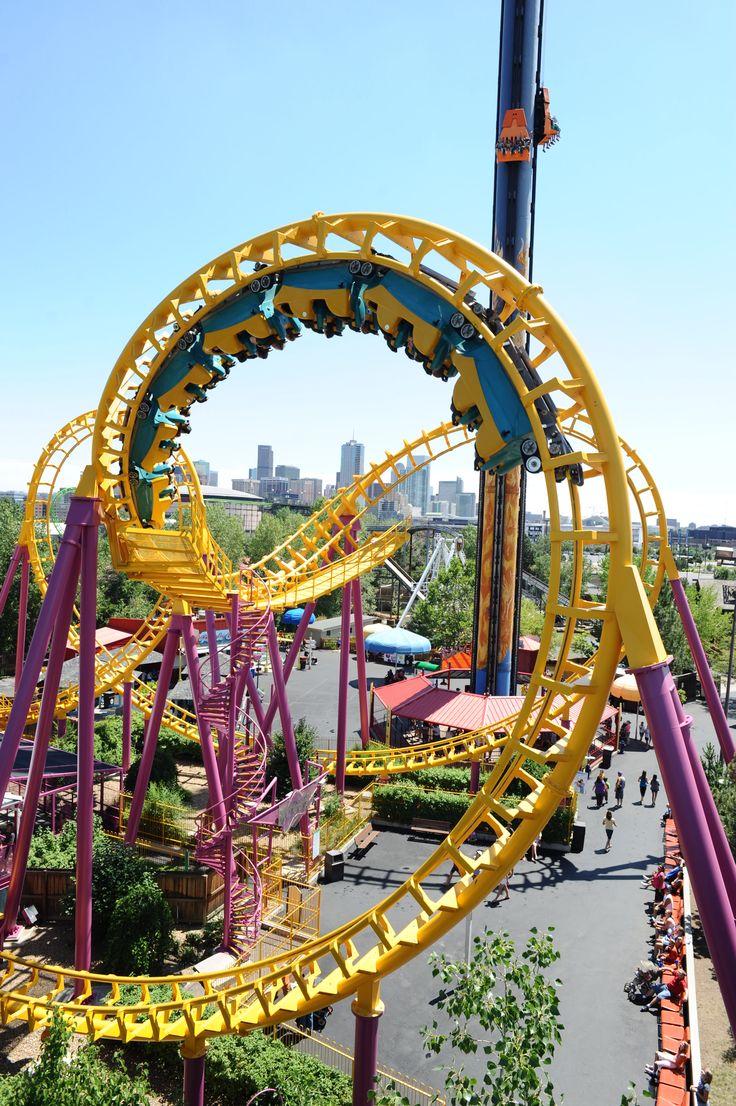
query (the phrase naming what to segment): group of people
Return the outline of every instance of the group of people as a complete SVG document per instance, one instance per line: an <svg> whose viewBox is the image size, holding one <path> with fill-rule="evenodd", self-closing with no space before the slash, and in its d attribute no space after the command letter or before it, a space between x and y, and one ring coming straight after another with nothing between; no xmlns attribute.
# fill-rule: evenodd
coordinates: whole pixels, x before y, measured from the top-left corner
<svg viewBox="0 0 736 1106"><path fill-rule="evenodd" d="M652 947L649 961L640 964L633 983L628 986L630 999L639 1002L642 1012L658 1012L663 1001L668 1000L681 1007L687 1002L688 984L685 966L685 932L679 919L685 867L683 858L676 854L668 867L663 863L657 866L654 872L643 880L642 886L653 891L653 900L649 905ZM657 1050L651 1064L646 1065L645 1072L651 1082L655 1084L664 1069L687 1076L691 1054L690 1041L684 1034L676 1048ZM690 1085L690 1090L695 1092L697 1103L708 1103L712 1073L704 1068L697 1084Z"/></svg>

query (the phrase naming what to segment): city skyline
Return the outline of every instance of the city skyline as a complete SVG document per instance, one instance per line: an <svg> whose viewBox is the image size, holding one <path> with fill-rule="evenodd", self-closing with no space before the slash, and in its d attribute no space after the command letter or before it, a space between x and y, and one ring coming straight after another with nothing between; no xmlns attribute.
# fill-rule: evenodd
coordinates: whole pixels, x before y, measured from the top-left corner
<svg viewBox="0 0 736 1106"><path fill-rule="evenodd" d="M398 112L402 132L413 137L413 157L402 159L355 127L351 98L335 98L326 69L298 88L305 112L318 119L328 96L337 142L315 142L307 128L289 138L266 188L255 186L247 142L232 142L240 118L229 108L213 117L206 103L187 100L191 127L230 152L229 173L248 182L244 195L225 198L217 174L198 182L196 212L187 189L172 188L169 173L121 174L121 152L140 151L140 120L166 133L182 76L165 80L140 49L132 5L117 23L115 57L100 23L78 8L49 8L34 46L38 80L25 97L28 14L13 8L7 26L6 101L14 105L9 124L14 169L0 180L4 210L14 213L5 229L3 362L8 380L0 457L0 487L23 490L44 445L64 423L96 407L109 374L140 320L191 272L224 249L313 211L388 211L415 215L485 244L491 241L493 136L486 129L463 164L436 158L436 135L457 128L456 106L440 82L430 83ZM715 39L710 19L693 19L691 7L675 0L663 21L657 5L638 7L636 37L621 12L572 0L547 14L543 73L562 140L539 160L533 278L576 339L601 383L619 433L639 452L660 489L668 514L703 524L736 521L736 489L731 478L730 405L712 398L728 394L730 374L720 326L700 326L682 311L681 276L703 262L683 234L696 209L716 214L716 249L708 251L708 316L728 319L735 224L723 194L736 156L732 143L721 144L716 169L702 174L688 143L655 126L643 137L641 120L669 118L673 84L684 71L697 83L698 96L678 98L678 135L699 134L703 103L725 103L735 9L731 4ZM449 419L453 385L427 379L419 367L379 339L350 333L329 342L310 332L257 366L234 365L226 385L197 408L192 436L185 444L192 457L210 457L223 482L248 476L258 440L270 442L280 460L333 483L336 445L350 434L365 443L367 462ZM379 5L381 14L360 32L377 65L373 92L378 114L396 113L390 84L409 34L419 55L430 55L440 39L465 56L465 97L485 114L494 112L496 92L495 50L499 6L471 0L464 13L475 33L465 35L440 6L424 5L419 21L411 7ZM295 34L280 44L295 82L305 45L340 50L339 19L318 33L307 13L294 9ZM192 35L188 14L175 22L150 5L144 15L152 50L186 50ZM220 12L234 47L271 32L267 12L227 3ZM53 289L53 308L43 313L18 274L29 257L43 257L45 286ZM435 465L433 481L461 475L466 489L476 489L471 447ZM251 75L236 66L221 73L223 103L233 106L249 95ZM219 58L218 29L198 26L198 37L209 58ZM636 174L611 138L613 134L635 136ZM546 505L538 483L529 481L532 508ZM52 175L37 173L38 149L56 169ZM69 84L69 59L83 60ZM389 14L394 34L377 32Z"/></svg>

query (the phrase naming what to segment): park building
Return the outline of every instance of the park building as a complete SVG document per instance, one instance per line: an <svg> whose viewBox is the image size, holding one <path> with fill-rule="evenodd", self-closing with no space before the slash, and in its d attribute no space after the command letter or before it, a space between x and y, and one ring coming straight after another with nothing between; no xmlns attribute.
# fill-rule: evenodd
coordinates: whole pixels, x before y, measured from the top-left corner
<svg viewBox="0 0 736 1106"><path fill-rule="evenodd" d="M235 490L206 485L200 488L205 505L220 504L228 514L238 519L246 533L251 533L256 530L261 521L264 503L262 498L248 493ZM187 506L188 496L184 487L182 493L182 503Z"/></svg>
<svg viewBox="0 0 736 1106"><path fill-rule="evenodd" d="M295 496L295 504L310 506L322 495L322 480L319 478L300 478L289 480L289 491L291 496Z"/></svg>
<svg viewBox="0 0 736 1106"><path fill-rule="evenodd" d="M247 493L253 496L260 498L261 491L260 486L260 482L255 477L247 479L232 479L231 484L233 490Z"/></svg>

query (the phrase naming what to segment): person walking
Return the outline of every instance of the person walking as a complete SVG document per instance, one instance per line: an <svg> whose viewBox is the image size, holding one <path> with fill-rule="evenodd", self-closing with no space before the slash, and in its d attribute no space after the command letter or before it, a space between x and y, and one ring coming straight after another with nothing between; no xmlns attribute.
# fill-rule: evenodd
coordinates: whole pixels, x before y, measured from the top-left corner
<svg viewBox="0 0 736 1106"><path fill-rule="evenodd" d="M640 805L644 805L644 801L649 782L647 776L646 770L643 770L638 780L641 799L640 801Z"/></svg>
<svg viewBox="0 0 736 1106"><path fill-rule="evenodd" d="M601 770L594 781L593 790L597 808L600 809L603 805L607 789L604 774Z"/></svg>
<svg viewBox="0 0 736 1106"><path fill-rule="evenodd" d="M623 804L624 795L626 782L625 778L621 772L618 772L614 787L614 793L616 801L616 808L620 808Z"/></svg>
<svg viewBox="0 0 736 1106"><path fill-rule="evenodd" d="M651 800L651 807L655 806L659 790L660 790L660 782L656 773L653 774L650 782Z"/></svg>
<svg viewBox="0 0 736 1106"><path fill-rule="evenodd" d="M607 839L607 843L605 847L606 852L610 851L612 838L614 829L617 825L611 810L608 809L602 823L604 827Z"/></svg>

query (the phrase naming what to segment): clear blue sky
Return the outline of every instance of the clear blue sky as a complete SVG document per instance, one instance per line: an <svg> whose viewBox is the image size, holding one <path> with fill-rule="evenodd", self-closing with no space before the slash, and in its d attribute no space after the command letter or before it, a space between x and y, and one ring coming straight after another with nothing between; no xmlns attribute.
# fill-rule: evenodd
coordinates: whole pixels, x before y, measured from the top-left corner
<svg viewBox="0 0 736 1106"><path fill-rule="evenodd" d="M23 487L40 447L62 422L96 405L107 375L131 332L168 291L200 264L254 234L319 210L385 210L424 217L487 243L490 239L499 2L375 1L369 5L339 3L260 5L246 2L94 4L42 2L6 8L0 72L4 109L2 363L5 388L0 446L0 488ZM606 391L619 431L642 452L664 494L668 513L685 521L736 523L732 310L735 248L732 96L736 6L728 0L596 3L583 0L547 0L544 78L563 132L561 143L541 158L534 276L581 342ZM302 464L303 474L333 479L341 443L355 433L372 459L448 416L450 391L376 339L348 337L328 343L309 335L256 369L250 363L200 410L187 448L228 476L246 475L260 441L273 443L277 462ZM431 477L472 476L472 460L458 455Z"/></svg>

